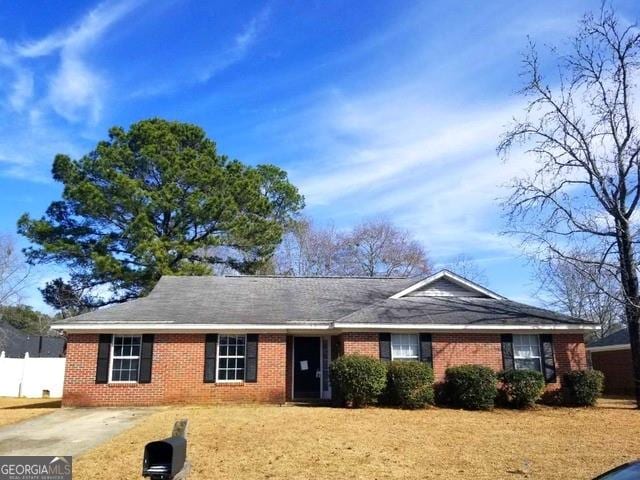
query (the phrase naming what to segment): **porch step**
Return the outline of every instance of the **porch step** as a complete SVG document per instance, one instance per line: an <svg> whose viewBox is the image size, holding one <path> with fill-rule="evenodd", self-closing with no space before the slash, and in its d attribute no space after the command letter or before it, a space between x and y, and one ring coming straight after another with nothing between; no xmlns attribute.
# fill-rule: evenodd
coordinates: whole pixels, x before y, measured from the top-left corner
<svg viewBox="0 0 640 480"><path fill-rule="evenodd" d="M331 400L317 400L313 399L311 400L302 400L288 401L281 405L286 406L296 406L317 407L327 407L332 406Z"/></svg>

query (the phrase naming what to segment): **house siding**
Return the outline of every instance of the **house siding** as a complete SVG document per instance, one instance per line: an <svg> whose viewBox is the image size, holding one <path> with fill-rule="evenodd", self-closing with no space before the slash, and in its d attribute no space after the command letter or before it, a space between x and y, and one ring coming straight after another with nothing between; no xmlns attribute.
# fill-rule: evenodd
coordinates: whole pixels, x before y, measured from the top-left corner
<svg viewBox="0 0 640 480"><path fill-rule="evenodd" d="M441 278L431 283L427 286L411 293L407 296L426 296L449 297L480 297L485 296L479 292L457 284L445 278Z"/></svg>
<svg viewBox="0 0 640 480"><path fill-rule="evenodd" d="M591 361L593 369L600 370L605 375L604 390L605 394L622 395L632 395L634 392L634 386L632 368L631 349L597 352L591 352Z"/></svg>
<svg viewBox="0 0 640 480"><path fill-rule="evenodd" d="M256 383L227 384L223 383L204 383L204 334L155 334L151 384L95 384L98 338L97 334L70 334L68 340L63 406L140 406L185 403L257 402L281 403L290 399L292 386L291 370L292 360L291 337L284 334L259 334L258 378ZM483 364L497 371L502 369L500 334L462 333L433 333L433 359L436 381L443 381L446 367L465 364ZM572 369L587 368L586 354L582 334L555 334L553 338L555 360L558 382L548 385L548 390L557 390L562 374ZM366 355L379 358L379 334L374 332L345 332L335 339L335 344L341 353Z"/></svg>

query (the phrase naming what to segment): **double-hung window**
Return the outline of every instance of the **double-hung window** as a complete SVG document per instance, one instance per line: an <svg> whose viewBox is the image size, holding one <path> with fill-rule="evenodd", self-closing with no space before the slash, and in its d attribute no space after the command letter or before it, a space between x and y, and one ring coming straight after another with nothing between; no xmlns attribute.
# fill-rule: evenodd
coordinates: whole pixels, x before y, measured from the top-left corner
<svg viewBox="0 0 640 480"><path fill-rule="evenodd" d="M542 371L541 362L540 342L538 335L513 335L513 342L514 364L515 369L520 370L529 370Z"/></svg>
<svg viewBox="0 0 640 480"><path fill-rule="evenodd" d="M416 334L391 334L391 360L419 360L419 336Z"/></svg>
<svg viewBox="0 0 640 480"><path fill-rule="evenodd" d="M133 383L138 382L139 374L141 345L142 341L141 336L128 336L114 335L112 341L111 350L111 355L110 382Z"/></svg>
<svg viewBox="0 0 640 480"><path fill-rule="evenodd" d="M218 339L217 372L217 381L222 382L239 382L244 380L245 376L245 361L246 339L246 335L227 335L221 334Z"/></svg>

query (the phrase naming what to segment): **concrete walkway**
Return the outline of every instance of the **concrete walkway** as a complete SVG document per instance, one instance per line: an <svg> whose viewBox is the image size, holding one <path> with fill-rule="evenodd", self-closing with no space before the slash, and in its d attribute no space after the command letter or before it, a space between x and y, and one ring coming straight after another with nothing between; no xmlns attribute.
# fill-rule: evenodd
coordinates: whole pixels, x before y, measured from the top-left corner
<svg viewBox="0 0 640 480"><path fill-rule="evenodd" d="M69 408L64 408L54 412L0 428L0 455L54 455L58 456L77 455L95 447L130 427L153 412L154 409Z"/></svg>

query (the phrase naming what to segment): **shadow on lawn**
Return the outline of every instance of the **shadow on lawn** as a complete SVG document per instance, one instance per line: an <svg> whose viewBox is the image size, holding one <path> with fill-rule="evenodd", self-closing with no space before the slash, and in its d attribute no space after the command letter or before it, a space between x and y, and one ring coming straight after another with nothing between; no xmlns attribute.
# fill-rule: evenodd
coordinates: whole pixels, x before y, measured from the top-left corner
<svg viewBox="0 0 640 480"><path fill-rule="evenodd" d="M0 408L0 410L6 410L29 409L52 409L61 407L61 400L53 400L46 402L37 402L26 404L8 406Z"/></svg>

